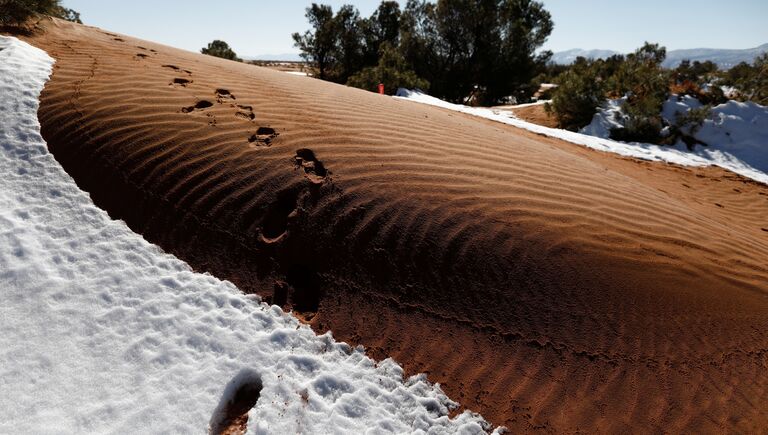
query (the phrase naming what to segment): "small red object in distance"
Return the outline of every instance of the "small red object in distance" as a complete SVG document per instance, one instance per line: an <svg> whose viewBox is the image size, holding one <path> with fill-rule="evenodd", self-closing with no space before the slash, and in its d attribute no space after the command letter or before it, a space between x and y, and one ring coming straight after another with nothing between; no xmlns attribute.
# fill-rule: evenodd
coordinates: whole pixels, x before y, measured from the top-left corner
<svg viewBox="0 0 768 435"><path fill-rule="evenodd" d="M379 82L378 89L379 94L384 95L385 91L384 84Z"/></svg>

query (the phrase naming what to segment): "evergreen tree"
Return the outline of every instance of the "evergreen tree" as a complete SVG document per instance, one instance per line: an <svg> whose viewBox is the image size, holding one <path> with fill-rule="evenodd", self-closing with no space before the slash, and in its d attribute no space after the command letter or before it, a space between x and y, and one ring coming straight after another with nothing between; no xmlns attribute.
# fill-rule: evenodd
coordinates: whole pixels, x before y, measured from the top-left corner
<svg viewBox="0 0 768 435"><path fill-rule="evenodd" d="M433 85L430 89L433 95L440 95L433 84L440 82L440 74L445 69L444 61L439 44L440 38L436 23L436 4L421 0L408 0L400 19L400 44L399 49L408 65L413 69L418 76L427 80Z"/></svg>
<svg viewBox="0 0 768 435"><path fill-rule="evenodd" d="M42 14L64 19L70 21L81 23L79 13L73 10L62 7L59 0L0 0L0 25L11 25L16 26L20 25L33 16L37 14Z"/></svg>
<svg viewBox="0 0 768 435"><path fill-rule="evenodd" d="M362 21L358 11L353 5L343 5L336 14L334 18L334 27L336 34L335 52L334 56L338 63L333 80L339 83L345 83L354 74L363 68L363 51L364 47L362 27Z"/></svg>
<svg viewBox="0 0 768 435"><path fill-rule="evenodd" d="M304 34L294 33L292 36L294 41L294 45L300 49L302 58L313 66L317 71L317 75L320 79L329 80L329 73L336 61L334 57L336 42L336 38L335 23L332 8L326 5L319 5L313 2L310 7L306 9L306 16L313 30L308 30Z"/></svg>
<svg viewBox="0 0 768 435"><path fill-rule="evenodd" d="M362 21L361 24L365 42L364 65L369 66L376 65L378 61L381 44L388 43L393 47L397 47L399 43L400 29L400 21L401 13L399 5L396 1L383 1L371 17Z"/></svg>
<svg viewBox="0 0 768 435"><path fill-rule="evenodd" d="M241 61L233 50L229 46L226 42L219 40L214 40L206 47L201 49L201 53L208 55L222 58L230 60Z"/></svg>
<svg viewBox="0 0 768 435"><path fill-rule="evenodd" d="M614 89L621 95L625 95L627 99L622 108L626 118L623 128L618 128L611 131L611 137L618 140L657 143L661 142L661 131L664 126L661 111L663 105L669 95L669 73L660 67L666 56L666 48L646 42L642 47L627 56L625 61L619 68L612 80Z"/></svg>
<svg viewBox="0 0 768 435"><path fill-rule="evenodd" d="M429 84L426 80L419 78L414 71L410 70L402 54L393 46L390 43L386 42L381 45L378 65L374 67L370 67L366 68L354 75L348 80L347 85L373 91L377 89L379 83L384 84L386 93L390 95L394 94L400 88L428 90Z"/></svg>
<svg viewBox="0 0 768 435"><path fill-rule="evenodd" d="M538 87L531 81L544 67L551 53L535 54L552 31L551 17L540 2L529 0L439 0L435 3L422 0L408 0L403 12L396 1L384 1L369 19L361 19L356 9L348 5L343 6L334 17L330 7L313 4L306 12L312 29L302 35L294 34L295 45L301 49L303 57L315 65L321 78L344 83L353 75L365 68L377 65L385 43L403 57L406 67L431 83L432 95L455 101L461 101L471 93L476 93L482 103L493 103L511 95L518 99L528 98Z"/></svg>
<svg viewBox="0 0 768 435"><path fill-rule="evenodd" d="M723 74L723 79L722 84L735 87L739 93L739 98L743 100L753 101L762 105L768 105L768 53L764 53L753 61L753 65L743 62L733 67Z"/></svg>
<svg viewBox="0 0 768 435"><path fill-rule="evenodd" d="M599 76L601 65L599 61L595 62L584 58L578 58L572 67L561 74L556 81L560 83L553 96L552 103L546 106L548 111L554 114L560 127L575 131L589 124L600 105L606 100L604 80Z"/></svg>

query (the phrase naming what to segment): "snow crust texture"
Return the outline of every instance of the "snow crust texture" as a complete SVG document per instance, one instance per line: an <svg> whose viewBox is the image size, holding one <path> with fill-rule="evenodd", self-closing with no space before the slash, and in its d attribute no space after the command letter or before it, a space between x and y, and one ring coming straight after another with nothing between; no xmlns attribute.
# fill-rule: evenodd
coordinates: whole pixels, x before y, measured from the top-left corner
<svg viewBox="0 0 768 435"><path fill-rule="evenodd" d="M248 433L479 433L488 427L479 415L464 412L451 420L446 414L454 404L422 375L403 380L403 369L390 359L376 364L359 349L335 341L330 334L318 336L294 317L242 293L230 283L191 270L185 263L151 245L120 221L114 221L92 203L52 157L40 135L37 117L38 97L54 63L46 53L16 39L0 36L0 180L0 353L0 433L204 433L220 418L222 407L244 381L260 387L257 404L249 412Z"/></svg>
<svg viewBox="0 0 768 435"><path fill-rule="evenodd" d="M768 108L751 103L729 102L713 108L712 114L696 136L710 146L698 146L691 152L682 143L674 146L662 146L644 143L626 143L607 139L610 128L622 125L617 121L620 110L621 100L609 101L595 116L591 124L578 133L565 130L545 127L516 118L511 112L485 108L478 108L449 103L415 90L398 89L397 97L489 119L547 136L556 138L597 150L615 153L623 156L652 161L660 161L687 166L704 166L715 165L760 182L768 184ZM668 101L664 109L666 113L674 109L669 106L679 104L677 97L673 96L674 101Z"/></svg>

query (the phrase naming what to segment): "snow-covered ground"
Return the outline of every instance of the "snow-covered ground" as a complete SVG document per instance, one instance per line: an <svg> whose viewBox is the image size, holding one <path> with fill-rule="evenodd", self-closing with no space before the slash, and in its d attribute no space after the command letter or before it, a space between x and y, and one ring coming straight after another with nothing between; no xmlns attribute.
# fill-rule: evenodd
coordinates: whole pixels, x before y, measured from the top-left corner
<svg viewBox="0 0 768 435"><path fill-rule="evenodd" d="M397 97L489 119L598 150L646 160L666 162L689 166L699 166L716 165L752 179L768 184L768 108L750 103L731 102L715 107L710 118L697 136L710 146L697 146L690 152L682 143L675 146L662 146L644 143L625 143L608 139L605 131L616 124L614 116L619 109L620 100L609 101L607 106L596 114L593 122L580 133L546 127L521 120L508 111L471 107L449 103L415 90L399 89ZM677 102L672 100L664 110L671 110Z"/></svg>
<svg viewBox="0 0 768 435"><path fill-rule="evenodd" d="M551 100L540 100L530 103L525 103L521 104L511 105L495 106L491 108L493 109L516 109L529 107L543 105L551 102Z"/></svg>
<svg viewBox="0 0 768 435"><path fill-rule="evenodd" d="M686 133L708 145L704 146L697 145L692 153L709 160L720 166L736 171L734 167L747 166L762 173L764 178L768 170L768 108L752 102L740 102L732 100L712 108L709 114L698 129L694 131L687 129ZM610 135L610 129L622 127L622 105L625 99L608 100L595 115L590 125L581 130L582 133L607 139ZM679 96L672 94L664 104L661 115L669 125L675 124L677 115L683 115L691 110L704 106L695 98L688 95ZM673 147L686 152L686 145L680 141Z"/></svg>
<svg viewBox="0 0 768 435"><path fill-rule="evenodd" d="M257 297L244 295L230 283L191 270L188 265L145 241L120 221L114 221L92 203L48 152L37 122L38 95L50 73L53 60L45 53L15 38L0 37L0 293L0 433L206 433L209 423L240 383L263 384L260 399L250 413L249 433L480 433L485 424L479 416L467 413L448 419L449 398L422 376L402 380L402 368L389 359L376 364L359 350L335 341L329 334L319 336L280 309L261 304Z"/></svg>

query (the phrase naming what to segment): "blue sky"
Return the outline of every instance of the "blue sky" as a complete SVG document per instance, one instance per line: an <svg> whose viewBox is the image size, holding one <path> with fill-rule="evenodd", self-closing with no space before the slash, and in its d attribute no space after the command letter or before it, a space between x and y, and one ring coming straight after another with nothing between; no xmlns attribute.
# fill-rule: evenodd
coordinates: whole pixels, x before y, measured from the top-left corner
<svg viewBox="0 0 768 435"><path fill-rule="evenodd" d="M625 52L632 51L645 41L658 42L670 49L710 47L715 48L751 48L768 42L768 0L600 0L543 0L553 17L555 28L544 48L559 51L573 48L608 49ZM274 54L297 52L292 46L291 33L308 29L303 10L312 2L301 0L217 0L63 0L63 4L80 12L85 23L121 33L189 50L197 51L213 39L224 39L241 55ZM349 1L326 1L317 2L333 5L334 10L344 3L355 4L363 16L369 16L381 1L377 0Z"/></svg>

